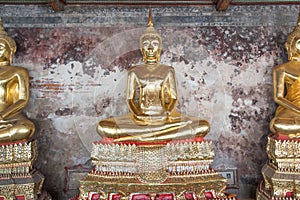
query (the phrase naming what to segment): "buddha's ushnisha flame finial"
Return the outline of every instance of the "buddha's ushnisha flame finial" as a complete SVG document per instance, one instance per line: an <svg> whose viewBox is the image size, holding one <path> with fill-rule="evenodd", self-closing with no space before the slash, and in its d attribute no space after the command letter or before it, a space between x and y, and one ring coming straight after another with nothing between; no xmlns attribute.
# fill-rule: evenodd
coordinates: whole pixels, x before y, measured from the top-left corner
<svg viewBox="0 0 300 200"><path fill-rule="evenodd" d="M148 22L147 27L143 35L141 36L140 41L140 46L142 49L143 42L144 40L149 38L150 37L156 37L159 41L161 45L162 41L162 40L160 36L156 31L154 27L153 21L151 8L149 9ZM160 48L162 47L160 44Z"/></svg>
<svg viewBox="0 0 300 200"><path fill-rule="evenodd" d="M152 16L152 12L151 8L149 8L148 21L147 27L144 33L140 38L140 47L143 52L144 41L156 39L154 40L158 40L159 45L158 47L158 51L157 60L158 62L160 58L160 54L162 49L162 40L161 36L157 33L154 27L153 19ZM147 61L148 58L143 54L143 61Z"/></svg>
<svg viewBox="0 0 300 200"><path fill-rule="evenodd" d="M153 24L152 11L150 7L149 11L148 20L148 25L147 26L149 27L153 27Z"/></svg>
<svg viewBox="0 0 300 200"><path fill-rule="evenodd" d="M3 23L1 17L0 19L0 37L3 36L8 36L8 35L4 28Z"/></svg>
<svg viewBox="0 0 300 200"><path fill-rule="evenodd" d="M2 20L0 17L0 34L5 34L6 35L7 34L3 26Z"/></svg>
<svg viewBox="0 0 300 200"><path fill-rule="evenodd" d="M300 7L299 9L298 18L297 25L300 26Z"/></svg>

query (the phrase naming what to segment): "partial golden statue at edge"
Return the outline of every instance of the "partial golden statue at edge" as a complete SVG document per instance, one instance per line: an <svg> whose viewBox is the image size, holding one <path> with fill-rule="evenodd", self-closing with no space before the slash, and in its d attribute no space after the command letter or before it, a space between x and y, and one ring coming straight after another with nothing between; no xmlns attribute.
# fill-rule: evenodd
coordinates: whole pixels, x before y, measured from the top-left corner
<svg viewBox="0 0 300 200"><path fill-rule="evenodd" d="M8 36L2 25L2 21L0 18L0 142L10 142L28 139L33 135L35 128L34 124L21 114L22 109L27 105L29 98L29 78L27 70L23 68L14 66L10 66L13 56L16 51L16 43L12 38Z"/></svg>
<svg viewBox="0 0 300 200"><path fill-rule="evenodd" d="M300 15L299 17L297 25L293 31L288 37L286 44L285 43L288 55L288 62L281 65L276 66L273 71L274 81L274 96L275 102L279 104L277 109L275 115L270 124L271 131L279 135L284 135L290 138L300 138Z"/></svg>
<svg viewBox="0 0 300 200"><path fill-rule="evenodd" d="M162 40L160 36L155 30L153 26L151 11L150 9L149 14L148 26L145 32L140 39L140 46L143 57L144 64L131 67L128 72L127 85L127 103L130 112L126 115L101 120L98 125L97 130L100 136L110 138L117 142L126 141L139 141L143 142L168 141L175 139L184 139L196 137L204 137L208 132L210 127L208 122L197 118L184 115L177 111L176 106L178 101L175 74L174 68L170 66L159 64L161 49L162 51Z"/></svg>

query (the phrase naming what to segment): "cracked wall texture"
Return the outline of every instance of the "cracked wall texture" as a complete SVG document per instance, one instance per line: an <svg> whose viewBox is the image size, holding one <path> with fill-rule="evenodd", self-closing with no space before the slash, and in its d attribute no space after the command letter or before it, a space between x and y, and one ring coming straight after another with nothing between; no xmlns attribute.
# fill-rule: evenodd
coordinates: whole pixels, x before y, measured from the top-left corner
<svg viewBox="0 0 300 200"><path fill-rule="evenodd" d="M39 143L39 156L35 165L46 177L45 187L55 199L66 199L77 192L66 189L66 169L81 165L90 167L89 159L92 142L100 139L96 131L97 122L101 119L124 114L128 112L125 102L125 95L127 70L130 66L141 62L141 54L139 50L139 37L145 29L147 20L147 8L137 7L66 6L64 11L55 12L46 6L0 5L0 16L9 35L16 40L18 49L13 61L14 65L22 66L28 69L30 74L30 101L24 112L37 126L35 136ZM232 6L225 12L217 12L213 6L187 7L153 7L154 25L163 38L163 50L161 62L173 66L176 70L179 98L178 108L181 112L208 120L211 125L211 132L205 137L215 144L216 155L213 167L218 169L237 168L240 189L230 190L236 193L242 198L254 198L257 185L262 178L260 170L266 161L265 148L269 132L269 122L273 116L276 106L273 100L272 69L278 64L286 62L287 57L284 45L287 36L296 24L297 18L298 6Z"/></svg>

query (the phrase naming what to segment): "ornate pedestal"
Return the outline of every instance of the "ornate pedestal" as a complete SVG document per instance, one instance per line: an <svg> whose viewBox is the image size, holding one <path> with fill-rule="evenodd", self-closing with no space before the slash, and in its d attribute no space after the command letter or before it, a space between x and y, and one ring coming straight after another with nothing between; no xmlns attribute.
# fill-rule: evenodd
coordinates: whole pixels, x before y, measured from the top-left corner
<svg viewBox="0 0 300 200"><path fill-rule="evenodd" d="M264 199L288 199L300 199L300 139L292 139L280 137L276 137L275 135L270 135L268 139L267 150L269 161L265 165L262 170L264 181L260 185L257 190L257 200Z"/></svg>
<svg viewBox="0 0 300 200"><path fill-rule="evenodd" d="M114 200L124 198L132 200L141 199L194 199L219 198L226 199L224 192L226 185L226 179L221 176L213 169L210 166L214 158L214 150L211 142L199 140L178 140L173 142L155 143L132 143L128 142L116 143L111 143L108 139L104 139L93 144L92 159L94 166L94 170L89 173L87 177L80 181L80 195L79 199L94 199L107 199Z"/></svg>
<svg viewBox="0 0 300 200"><path fill-rule="evenodd" d="M27 200L32 199L38 199L38 195L41 194L41 189L43 184L44 178L42 174L37 171L33 169L32 165L37 155L37 151L36 142L32 140L28 141L22 141L18 142L4 143L0 144L0 200L8 200L23 199Z"/></svg>

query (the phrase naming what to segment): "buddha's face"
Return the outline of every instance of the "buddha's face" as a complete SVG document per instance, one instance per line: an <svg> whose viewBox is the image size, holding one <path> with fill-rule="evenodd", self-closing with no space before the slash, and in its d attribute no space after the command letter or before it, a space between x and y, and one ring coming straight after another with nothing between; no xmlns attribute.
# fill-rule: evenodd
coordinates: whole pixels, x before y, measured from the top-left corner
<svg viewBox="0 0 300 200"><path fill-rule="evenodd" d="M158 62L160 57L160 43L158 39L157 38L153 38L149 37L149 38L144 39L142 45L142 53L144 57L144 61L147 63L148 62Z"/></svg>
<svg viewBox="0 0 300 200"><path fill-rule="evenodd" d="M9 57L9 48L7 44L5 43L7 42L1 41L0 42L0 62L3 61L8 61Z"/></svg>

